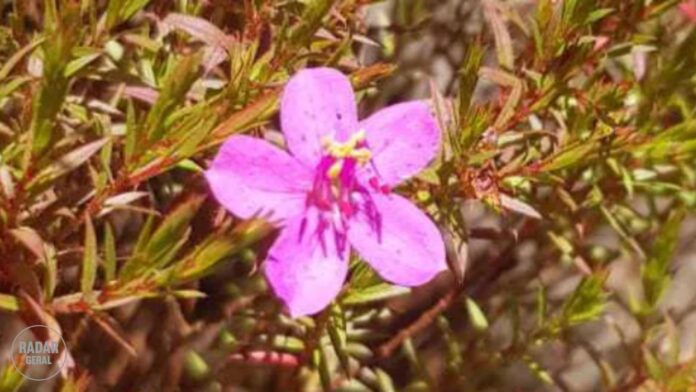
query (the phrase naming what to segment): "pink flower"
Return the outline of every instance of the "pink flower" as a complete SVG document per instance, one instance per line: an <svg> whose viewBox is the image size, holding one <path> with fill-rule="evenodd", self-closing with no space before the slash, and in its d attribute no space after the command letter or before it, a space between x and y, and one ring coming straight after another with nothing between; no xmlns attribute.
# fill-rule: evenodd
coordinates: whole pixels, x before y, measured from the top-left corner
<svg viewBox="0 0 696 392"><path fill-rule="evenodd" d="M682 2L679 6L681 12L693 22L696 22L696 1L692 0Z"/></svg>
<svg viewBox="0 0 696 392"><path fill-rule="evenodd" d="M317 313L328 305L338 294L347 275L351 247L386 280L402 286L422 285L446 268L444 244L434 223L406 198L390 192L390 188L419 172L434 158L439 147L440 133L426 103L417 101L391 106L359 122L354 94L348 79L338 71L327 68L302 70L291 78L285 88L281 103L281 124L290 154L262 140L247 136L233 136L224 143L206 175L214 195L225 208L240 218L249 218L259 213L269 213L282 228L265 261L265 274L275 293L284 301L293 317Z"/></svg>

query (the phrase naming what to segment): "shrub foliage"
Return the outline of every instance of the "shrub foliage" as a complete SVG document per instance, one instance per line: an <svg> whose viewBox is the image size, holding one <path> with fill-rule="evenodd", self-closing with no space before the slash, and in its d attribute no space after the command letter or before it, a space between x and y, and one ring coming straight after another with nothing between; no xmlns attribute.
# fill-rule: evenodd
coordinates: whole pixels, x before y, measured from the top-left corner
<svg viewBox="0 0 696 392"><path fill-rule="evenodd" d="M63 390L219 390L236 385L258 390L508 390L518 383L532 390L688 390L696 381L696 356L682 342L692 304L666 302L685 263L679 263L680 235L696 203L696 28L674 0L540 0L535 2L475 1L473 12L483 18L483 31L467 39L451 91L431 89L430 100L444 134L442 153L426 172L395 191L416 201L438 224L447 243L450 271L427 287L409 290L384 283L363 263L353 261L349 280L334 305L315 317L289 318L268 288L259 269L274 232L262 216L246 221L235 220L212 199L201 174L221 143L233 133L275 137L277 104L284 82L299 69L321 65L337 68L349 75L366 108L382 91L383 81L400 76L395 37L418 36L440 2L394 0L389 27L367 28L365 14L371 0L206 1L122 0L19 0L3 2L0 42L0 304L3 320L54 326L68 342L69 365L53 384ZM573 352L584 358L597 382L580 387L563 358ZM36 387L20 377L10 362L1 374L0 387L10 390ZM611 347L594 340L600 329L614 339ZM377 51L377 61L363 64L366 50Z"/></svg>

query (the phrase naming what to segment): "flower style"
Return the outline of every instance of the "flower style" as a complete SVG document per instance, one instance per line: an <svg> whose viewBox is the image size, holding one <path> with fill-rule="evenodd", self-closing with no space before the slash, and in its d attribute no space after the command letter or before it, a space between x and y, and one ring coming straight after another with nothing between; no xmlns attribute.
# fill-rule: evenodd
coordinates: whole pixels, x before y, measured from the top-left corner
<svg viewBox="0 0 696 392"><path fill-rule="evenodd" d="M338 295L347 276L350 248L354 249L385 280L404 286L422 285L446 268L444 244L438 230L430 219L407 199L391 192L391 188L420 171L434 158L439 147L440 132L426 102L414 101L391 106L359 122L354 94L348 79L338 71L328 68L314 68L298 72L286 85L281 102L281 124L289 154L265 141L247 136L233 136L224 143L205 176L216 198L230 212L244 220L260 213L267 213L282 228L265 261L264 272L276 295L284 301L293 317L318 313Z"/></svg>

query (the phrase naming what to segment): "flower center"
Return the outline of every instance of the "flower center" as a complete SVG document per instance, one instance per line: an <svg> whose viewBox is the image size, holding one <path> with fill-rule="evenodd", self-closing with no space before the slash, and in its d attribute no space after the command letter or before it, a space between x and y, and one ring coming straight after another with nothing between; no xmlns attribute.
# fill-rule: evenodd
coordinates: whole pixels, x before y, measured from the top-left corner
<svg viewBox="0 0 696 392"><path fill-rule="evenodd" d="M331 178L337 178L342 170L343 164L345 160L353 160L362 166L371 160L371 152L367 147L365 141L365 131L361 130L351 136L349 140L343 143L339 143L326 136L322 141L322 145L329 157L332 157L335 161L328 173Z"/></svg>
<svg viewBox="0 0 696 392"><path fill-rule="evenodd" d="M316 169L312 190L308 196L308 204L317 208L322 211L338 212L349 217L355 213L355 193L361 193L362 187L356 180L358 168L370 162L371 153L365 142L365 134L363 130L352 135L350 139L342 143L337 142L326 137L322 142L324 153Z"/></svg>
<svg viewBox="0 0 696 392"><path fill-rule="evenodd" d="M326 137L322 142L324 153L316 168L312 189L307 195L307 208L314 207L319 211L319 220L316 230L323 247L325 248L324 232L328 229L332 229L335 234L337 248L339 252L345 251L348 225L350 220L358 211L362 212L376 229L379 227L379 217L369 192L367 188L356 179L359 168L371 162L372 154L366 142L365 131L355 132L347 141L341 143Z"/></svg>

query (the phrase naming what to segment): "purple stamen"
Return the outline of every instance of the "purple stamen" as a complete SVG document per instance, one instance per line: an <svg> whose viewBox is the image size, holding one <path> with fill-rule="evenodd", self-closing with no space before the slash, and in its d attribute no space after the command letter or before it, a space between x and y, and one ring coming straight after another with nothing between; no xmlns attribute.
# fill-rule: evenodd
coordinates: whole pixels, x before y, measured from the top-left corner
<svg viewBox="0 0 696 392"><path fill-rule="evenodd" d="M315 171L312 189L307 196L306 203L306 208L316 208L319 213L319 221L316 234L320 236L319 240L325 252L326 243L323 235L327 229L333 230L337 251L344 252L347 248L347 235L350 221L358 212L362 211L372 227L376 230L379 238L381 238L381 220L369 190L357 181L358 167L359 163L357 159L352 157L338 158L331 155L325 155L320 160ZM369 184L375 191L385 193L385 186L379 183L379 179L375 177L369 180ZM365 148L366 144L360 143L361 148Z"/></svg>

